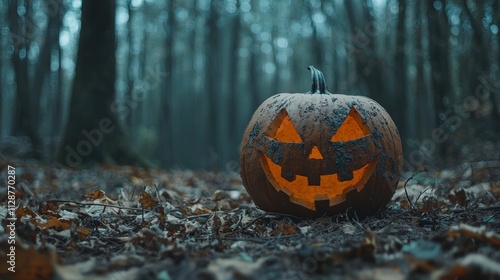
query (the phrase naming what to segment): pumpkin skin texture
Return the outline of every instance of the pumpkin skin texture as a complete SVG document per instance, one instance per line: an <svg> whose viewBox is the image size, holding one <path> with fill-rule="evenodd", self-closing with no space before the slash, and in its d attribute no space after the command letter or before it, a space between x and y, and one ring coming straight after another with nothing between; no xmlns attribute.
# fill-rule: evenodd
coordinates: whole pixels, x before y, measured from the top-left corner
<svg viewBox="0 0 500 280"><path fill-rule="evenodd" d="M241 174L244 186L257 206L266 211L283 213L301 217L313 217L325 215L343 214L349 211L360 216L374 214L390 201L400 177L402 166L402 148L399 134L394 123L386 111L378 103L367 97L332 94L327 91L322 73L310 65L313 80L312 91L307 93L281 93L268 98L259 106L251 119L242 139L240 154Z"/></svg>

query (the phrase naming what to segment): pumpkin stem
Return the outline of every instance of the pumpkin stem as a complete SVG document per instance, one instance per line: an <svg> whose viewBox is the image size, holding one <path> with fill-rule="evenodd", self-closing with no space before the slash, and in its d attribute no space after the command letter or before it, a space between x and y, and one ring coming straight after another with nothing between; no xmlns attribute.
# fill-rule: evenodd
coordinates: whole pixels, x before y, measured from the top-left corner
<svg viewBox="0 0 500 280"><path fill-rule="evenodd" d="M312 88L310 92L308 93L315 94L330 94L326 86L324 75L322 72L315 68L311 65L306 68L311 71L312 83Z"/></svg>

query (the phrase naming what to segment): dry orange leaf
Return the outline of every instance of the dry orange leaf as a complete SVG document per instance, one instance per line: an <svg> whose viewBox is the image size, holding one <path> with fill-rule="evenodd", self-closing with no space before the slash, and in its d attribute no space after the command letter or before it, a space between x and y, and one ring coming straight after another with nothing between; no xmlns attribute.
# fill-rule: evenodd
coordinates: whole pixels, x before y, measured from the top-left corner
<svg viewBox="0 0 500 280"><path fill-rule="evenodd" d="M296 233L296 228L290 225L285 223L280 223L276 229L276 234L281 234L282 236L286 236L291 235Z"/></svg>
<svg viewBox="0 0 500 280"><path fill-rule="evenodd" d="M37 223L38 226L46 228L51 228L52 226L55 230L60 231L68 229L71 227L71 221L59 219L55 217L51 217L46 223Z"/></svg>
<svg viewBox="0 0 500 280"><path fill-rule="evenodd" d="M491 182L491 192L494 194L500 194L500 184L499 184L495 182Z"/></svg>
<svg viewBox="0 0 500 280"><path fill-rule="evenodd" d="M152 209L156 207L157 203L157 201L148 193L144 191L141 193L141 197L139 200L140 204L145 208L148 209Z"/></svg>
<svg viewBox="0 0 500 280"><path fill-rule="evenodd" d="M92 193L87 195L87 198L91 200L93 200L100 199L105 197L105 192L101 190L97 190L93 192Z"/></svg>
<svg viewBox="0 0 500 280"><path fill-rule="evenodd" d="M21 206L17 208L16 212L16 216L22 217L30 215L28 216L31 216L33 218L37 217L38 215L32 210L28 207L24 206Z"/></svg>
<svg viewBox="0 0 500 280"><path fill-rule="evenodd" d="M48 203L44 204L40 210L40 214L44 214L53 216L58 211L59 207L63 202L46 202Z"/></svg>
<svg viewBox="0 0 500 280"><path fill-rule="evenodd" d="M452 226L447 233L448 237L456 238L460 236L464 236L470 238L471 238L499 247L500 245L500 235L492 231L487 231L485 226L476 227L464 224L461 224L457 226Z"/></svg>
<svg viewBox="0 0 500 280"><path fill-rule="evenodd" d="M83 227L79 227L75 230L79 233L86 236L91 234L91 231L88 229Z"/></svg>

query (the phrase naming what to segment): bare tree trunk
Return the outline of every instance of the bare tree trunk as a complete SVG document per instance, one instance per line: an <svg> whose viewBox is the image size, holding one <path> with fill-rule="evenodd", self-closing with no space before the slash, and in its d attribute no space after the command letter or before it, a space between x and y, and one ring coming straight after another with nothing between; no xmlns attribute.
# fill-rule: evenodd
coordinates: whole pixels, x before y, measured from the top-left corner
<svg viewBox="0 0 500 280"><path fill-rule="evenodd" d="M47 52L48 59L42 63L39 62L37 71L41 74L35 74L35 80L40 78L39 82L35 81L32 92L41 87L47 78L45 73L49 73L49 91L47 99L48 100L50 113L48 118L50 122L46 129L51 137L48 144L46 153L48 161L53 161L59 139L62 124L63 98L62 84L63 80L62 59L62 49L59 43L59 39L63 17L66 12L63 4L58 7L54 14L51 14L50 6L47 3L47 11L49 15L49 22L47 28L46 40L43 49L47 47L47 50L42 50L42 53ZM54 61L53 53L57 53L57 71L52 71L51 63L55 62ZM41 86L36 86L37 83Z"/></svg>
<svg viewBox="0 0 500 280"><path fill-rule="evenodd" d="M450 37L448 19L445 10L446 4L446 0L442 1L442 6L438 11L434 6L434 0L428 0L427 2L429 22L428 26L429 30L429 56L431 67L431 86L434 98L435 110L436 114L445 113L446 109L443 103L443 96L451 97L452 96L449 73L450 74L448 54L449 46L448 42ZM447 152L443 147L449 146L449 140L445 140L440 148L438 145L438 154L440 158L444 158Z"/></svg>
<svg viewBox="0 0 500 280"><path fill-rule="evenodd" d="M257 53L253 51L251 51L250 56L250 61L249 66L250 70L249 77L250 90L251 100L251 106L252 110L255 110L259 106L261 101L260 98L259 77L260 76L258 76L260 72L258 66L258 62Z"/></svg>
<svg viewBox="0 0 500 280"><path fill-rule="evenodd" d="M345 1L344 3L352 31L354 49L353 53L355 61L357 74L363 82L368 95L372 97L382 97L378 100L387 110L391 111L395 106L389 98L382 98L387 96L383 73L382 63L376 52L375 47L374 25L375 19L370 7L365 2L361 10L362 21L357 13L354 1Z"/></svg>
<svg viewBox="0 0 500 280"><path fill-rule="evenodd" d="M145 166L152 166L149 162L134 152L116 114L118 109L113 106L115 98L116 59L115 54L115 1L82 1L81 29L78 50L75 77L73 83L69 117L61 145L56 158L61 162L74 168L93 163L130 164Z"/></svg>
<svg viewBox="0 0 500 280"><path fill-rule="evenodd" d="M491 102L495 107L496 101L495 94L499 95L500 89L498 84L496 90L491 81L499 79L490 72L493 71L492 62L489 58L493 55L493 51L491 49L494 37L487 34L490 34L489 30L485 29L482 22L485 12L484 2L475 3L476 9L479 9L478 16L474 16L473 12L465 0L461 0L461 5L471 24L473 31L473 38L474 38L471 50L471 54L474 62L473 69L474 82L471 85L467 92L474 92L479 83L484 83L486 80L486 90L489 91L489 95L488 100L483 100L480 102ZM496 106L487 120L477 120L474 125L477 131L474 136L478 136L484 132L489 130L490 127L494 127L494 131L500 131L500 113ZM494 22L499 23L500 17L495 10L499 10L498 6L500 6L499 1L494 1L493 7L493 12ZM496 35L498 39L500 36Z"/></svg>
<svg viewBox="0 0 500 280"><path fill-rule="evenodd" d="M127 28L127 42L129 50L128 51L127 63L125 67L126 69L125 77L127 85L127 90L125 94L125 100L132 100L134 92L134 85L135 87L134 78L135 80L134 74L132 71L132 67L134 56L133 45L134 47L134 37L133 39L134 34L133 29L134 31L133 24L134 12L132 8L132 3L130 0L127 4L128 15ZM123 122L129 130L136 129L133 126L134 115L130 109L130 113L126 118ZM137 143L139 142L131 140L132 143ZM137 140L137 137L132 137L136 140Z"/></svg>
<svg viewBox="0 0 500 280"><path fill-rule="evenodd" d="M174 120L172 114L172 97L173 93L176 88L173 83L173 73L174 69L173 64L174 34L176 28L174 4L174 0L168 0L168 14L167 29L165 53L165 70L167 73L164 84L165 88L160 97L160 118L159 122L160 132L160 138L163 144L159 146L160 161L162 165L167 168L172 167L173 161L173 147L172 143L174 135L173 132L172 123Z"/></svg>
<svg viewBox="0 0 500 280"><path fill-rule="evenodd" d="M39 54L35 71L34 82L33 82L31 91L39 96L40 90L43 86L46 77L50 70L51 54L55 46L59 43L58 28L61 24L62 19L60 11L61 11L61 7L54 16L49 14L45 38L43 45ZM46 2L47 9L47 13L49 13L48 9L49 9L48 5Z"/></svg>
<svg viewBox="0 0 500 280"><path fill-rule="evenodd" d="M230 75L229 79L230 83L229 88L228 117L229 127L228 131L229 137L229 142L231 146L237 147L237 143L240 137L237 133L238 115L238 94L240 93L239 89L238 72L239 66L237 52L239 46L241 29L240 15L238 14L233 15L232 26L232 32L230 48L232 52L231 54L229 75ZM235 149L230 151L229 157L236 159L238 151ZM237 8L239 11L239 2L237 2Z"/></svg>
<svg viewBox="0 0 500 280"><path fill-rule="evenodd" d="M30 96L28 65L29 42L34 36L35 32L32 17L32 12L31 1L25 2L25 13L22 17L18 13L18 8L22 4L17 0L9 0L9 12L11 39L13 43L14 49L12 56L12 62L15 74L16 90L16 100L15 111L13 121L13 135L20 136L26 136L30 138L32 146L32 152L29 156L38 159L42 159L42 147L41 140L38 134L38 119L39 93L34 93Z"/></svg>
<svg viewBox="0 0 500 280"><path fill-rule="evenodd" d="M218 111L220 107L218 104L221 90L220 84L222 59L220 55L221 44L219 28L217 25L219 15L215 4L211 4L209 13L206 25L207 25L208 31L206 35L206 48L205 52L206 60L206 88L209 100L208 105L209 104L208 125L211 129L209 131L207 147L208 149L209 163L212 168L220 165L218 152L219 150L219 126Z"/></svg>
<svg viewBox="0 0 500 280"><path fill-rule="evenodd" d="M420 45L422 61L421 70L421 84L420 86L422 94L420 98L422 102L419 115L426 116L427 120L422 122L420 128L423 134L420 137L427 138L438 125L438 113L434 110L435 106L435 102L433 93L431 89L431 72L428 66L430 65L429 58L429 40L428 17L427 13L428 9L428 3L424 1L419 1L420 20L418 21L422 23Z"/></svg>
<svg viewBox="0 0 500 280"><path fill-rule="evenodd" d="M407 5L406 0L398 0L398 12L396 32L396 43L397 49L396 49L394 73L395 77L395 96L394 104L406 104L406 95L409 93L406 91L407 83L407 78L406 71L408 62L406 57L405 46L407 39L406 29ZM404 111L401 107L397 112L398 117L393 118L397 126L402 139L407 139L408 135L408 129L409 124ZM406 146L408 141L403 141ZM403 148L408 148L407 146Z"/></svg>
<svg viewBox="0 0 500 280"><path fill-rule="evenodd" d="M414 124L417 128L417 134L418 138L423 135L425 130L423 128L426 123L434 121L431 118L434 112L426 112L425 99L426 97L424 75L425 52L423 44L424 38L424 29L422 17L425 16L425 11L422 11L422 6L424 2L420 0L416 7L416 17L418 24L416 24L414 31L414 35L416 43L414 55L416 56L416 84L416 91L417 101L415 104L411 104L415 107L417 115L424 116L426 117L422 118L417 118Z"/></svg>
<svg viewBox="0 0 500 280"><path fill-rule="evenodd" d="M500 118L500 81L497 80L494 85L493 84L494 89L492 93L492 99L494 111L493 119L499 120ZM494 3L493 8L493 12L494 22L496 22L499 28L498 23L500 23L500 1L493 1ZM496 63L497 67L497 76L500 71L500 57L500 35L497 30L497 50L496 48L497 54L497 59ZM496 121L495 131L500 131L500 122Z"/></svg>
<svg viewBox="0 0 500 280"><path fill-rule="evenodd" d="M317 24L315 23L313 15L315 14L315 12L312 7L311 3L306 3L306 5L305 5L308 9L309 14L311 17L310 19L313 32L311 41L312 59L313 64L316 68L325 70L324 54L324 50L323 43L318 33L317 26Z"/></svg>

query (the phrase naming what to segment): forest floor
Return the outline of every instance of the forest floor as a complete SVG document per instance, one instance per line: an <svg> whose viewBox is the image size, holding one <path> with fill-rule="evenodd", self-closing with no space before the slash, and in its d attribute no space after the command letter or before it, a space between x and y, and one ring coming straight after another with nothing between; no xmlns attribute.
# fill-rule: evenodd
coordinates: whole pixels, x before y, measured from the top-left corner
<svg viewBox="0 0 500 280"><path fill-rule="evenodd" d="M457 279L500 279L500 162L480 162L462 165L440 171L405 174L390 204L376 216L359 219L348 218L343 215L313 219L302 219L280 214L264 212L256 208L243 187L238 173L177 170L167 172L133 167L99 166L84 170L70 170L28 161L12 161L0 163L0 220L0 279L7 279L164 279ZM6 207L11 199L6 188L8 166L15 166L16 209ZM12 248L9 242L13 227L8 218L15 213L15 272L8 271Z"/></svg>

